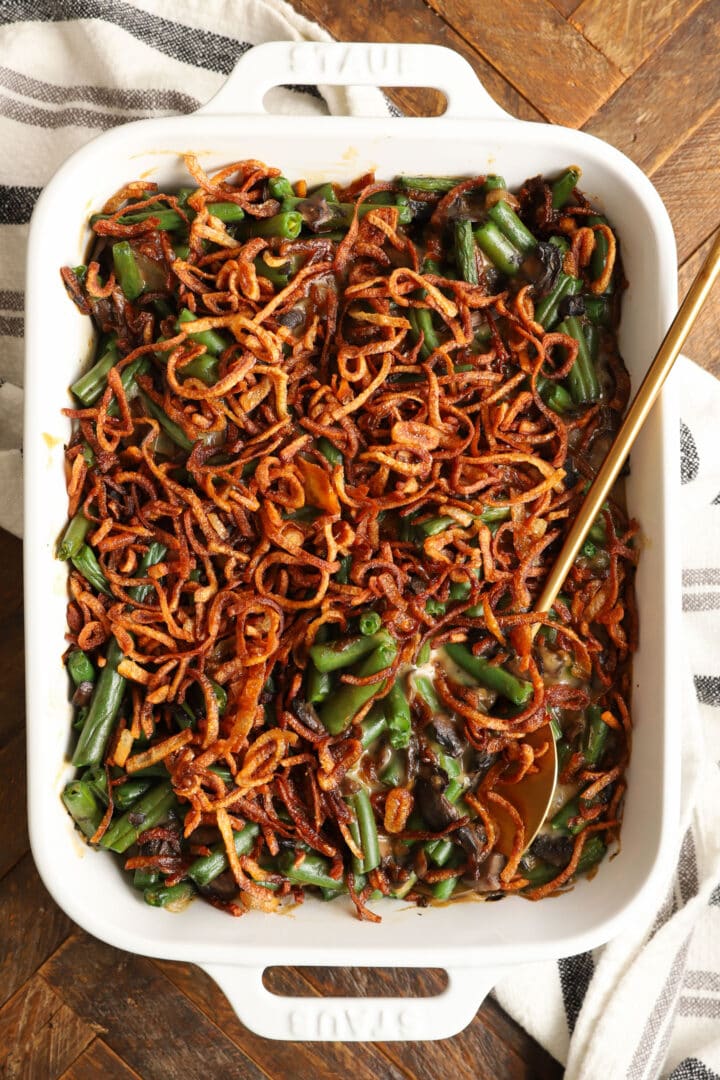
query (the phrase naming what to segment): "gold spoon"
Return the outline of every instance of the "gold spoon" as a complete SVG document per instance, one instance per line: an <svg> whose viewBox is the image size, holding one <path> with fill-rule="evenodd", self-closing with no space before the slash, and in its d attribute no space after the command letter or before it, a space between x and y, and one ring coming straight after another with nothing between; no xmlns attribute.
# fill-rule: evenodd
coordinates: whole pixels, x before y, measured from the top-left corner
<svg viewBox="0 0 720 1080"><path fill-rule="evenodd" d="M647 417L720 270L720 231L666 335L584 500L537 602L536 612L548 612L556 598L586 537L615 481L640 430ZM525 827L525 848L531 845L549 812L557 781L557 749L548 724L526 738L537 754L544 746L545 750L537 760L538 772L519 783L502 785L502 793L522 817ZM500 834L497 844L498 849L508 856L511 852L516 828L508 814L498 812ZM537 623L533 628L533 639L539 627Z"/></svg>

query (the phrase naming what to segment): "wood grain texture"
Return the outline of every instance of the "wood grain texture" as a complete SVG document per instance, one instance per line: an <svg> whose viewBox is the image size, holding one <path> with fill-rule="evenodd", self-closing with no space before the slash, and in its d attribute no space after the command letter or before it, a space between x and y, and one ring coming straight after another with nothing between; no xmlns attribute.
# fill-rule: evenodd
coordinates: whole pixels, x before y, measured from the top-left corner
<svg viewBox="0 0 720 1080"><path fill-rule="evenodd" d="M4 746L11 738L23 729L24 715L24 679L23 664L17 660L22 657L24 649L22 589L22 545L20 540L0 530L0 566L4 567L0 578L0 663L0 748Z"/></svg>
<svg viewBox="0 0 720 1080"><path fill-rule="evenodd" d="M96 1038L87 1048L69 1067L62 1075L61 1080L140 1080L139 1075L127 1065L100 1039Z"/></svg>
<svg viewBox="0 0 720 1080"><path fill-rule="evenodd" d="M705 120L717 107L720 96L720 65L702 59L717 57L720 50L720 23L717 0L704 0L655 53L584 126L586 130L616 146L650 174L657 170Z"/></svg>
<svg viewBox="0 0 720 1080"><path fill-rule="evenodd" d="M4 1003L41 965L60 945L71 932L72 922L54 903L42 884L29 852L0 881L0 922L3 944L2 978L0 982L0 1005Z"/></svg>
<svg viewBox="0 0 720 1080"><path fill-rule="evenodd" d="M698 239L703 240L714 231L720 221L720 154L708 154L708 148L720 145L720 106L664 163L653 175L653 180L670 213L677 241L679 262L683 263L698 246Z"/></svg>
<svg viewBox="0 0 720 1080"><path fill-rule="evenodd" d="M368 19L368 11L363 4L337 4L329 0L299 0L293 6L306 16L319 22L335 36L342 40L422 42L442 45L454 49L470 62L489 94L510 114L521 119L537 120L542 118L541 114L501 73L474 50L457 30L443 21L439 14L421 0L387 0L374 6L372 19ZM408 115L435 115L438 111L438 93L404 89L386 91Z"/></svg>
<svg viewBox="0 0 720 1080"><path fill-rule="evenodd" d="M224 995L206 973L194 965L154 961L164 974L204 1013L214 1019L229 1037L258 1063L272 1062L272 1076L291 1077L295 1080L315 1080L322 1076L350 1077L354 1080L373 1080L376 1076L388 1080L402 1080L411 1074L384 1054L378 1044L304 1044L277 1042L262 1038L247 1030L238 1019ZM272 985L273 992L290 996L317 996L318 990L296 968L277 969Z"/></svg>
<svg viewBox="0 0 720 1080"><path fill-rule="evenodd" d="M104 1029L103 1039L126 1063L146 1080L206 1080L208 1075L219 1077L241 1077L245 1080L258 1080L267 1075L212 1021L197 1009L150 961L123 953L79 932L67 941L41 969L42 975L66 1004L87 1021L92 1020Z"/></svg>
<svg viewBox="0 0 720 1080"><path fill-rule="evenodd" d="M626 75L631 75L664 41L691 12L701 0L665 0L659 3L654 0L583 0L574 12L570 21L598 50L602 52Z"/></svg>
<svg viewBox="0 0 720 1080"><path fill-rule="evenodd" d="M720 379L720 348L718 344L718 328L720 324L720 289L716 284L685 343L682 353ZM681 267L679 273L679 300L683 300L693 280L708 254L714 238L714 233L692 255Z"/></svg>
<svg viewBox="0 0 720 1080"><path fill-rule="evenodd" d="M486 58L495 67L502 71L511 83L551 121L571 126L581 126L622 82L622 73L573 28L547 0L526 0L521 4L508 0L430 0L431 6Z"/></svg>
<svg viewBox="0 0 720 1080"><path fill-rule="evenodd" d="M0 878L12 868L28 850L29 844L26 815L26 757L24 732L20 731L0 751L0 832Z"/></svg>
<svg viewBox="0 0 720 1080"><path fill-rule="evenodd" d="M7 1080L38 1080L42 1078L59 1076L93 1039L95 1034L93 1027L70 1009L40 975L35 975L0 1011L0 1075Z"/></svg>

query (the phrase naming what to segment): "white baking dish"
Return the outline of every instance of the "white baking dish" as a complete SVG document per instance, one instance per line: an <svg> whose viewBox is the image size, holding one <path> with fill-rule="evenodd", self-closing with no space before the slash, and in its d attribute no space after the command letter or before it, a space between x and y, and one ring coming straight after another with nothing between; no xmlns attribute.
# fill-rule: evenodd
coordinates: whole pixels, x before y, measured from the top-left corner
<svg viewBox="0 0 720 1080"><path fill-rule="evenodd" d="M144 176L170 186L186 182L179 154L193 149L206 169L249 156L280 166L290 178L349 180L372 168L384 179L400 172L458 174L500 171L512 186L531 175L578 163L583 169L582 187L603 206L621 236L628 286L621 329L621 347L636 387L669 323L676 306L676 250L668 214L651 183L628 159L608 145L575 130L513 120L495 105L460 56L435 46L274 43L246 53L219 95L196 115L134 123L105 133L68 160L44 191L33 216L28 260L25 446L26 488L25 555L30 836L37 867L54 899L80 926L109 943L137 953L199 963L219 981L244 1023L265 1036L285 1038L385 1039L447 1037L467 1025L500 969L520 962L572 954L605 942L657 900L672 854L678 817L679 755L677 664L679 544L670 511L675 498L677 424L666 392L634 448L627 498L647 537L637 578L642 642L635 661L635 736L621 854L564 896L535 904L514 897L495 904L466 903L423 910L399 903L384 903L382 925L360 924L343 903L308 902L285 917L251 914L236 921L199 902L176 916L148 907L127 884L113 858L84 847L59 799L69 776L70 714L66 676L59 659L65 645L66 567L54 559L55 542L67 516L62 449L70 430L59 409L70 400L67 388L90 352L90 323L67 301L58 266L81 262L87 243L86 217L125 181ZM450 974L448 990L437 999L288 999L271 995L262 987L262 970L276 964L444 967ZM449 108L441 118L376 119L269 116L262 105L267 88L284 83L432 85L446 92Z"/></svg>

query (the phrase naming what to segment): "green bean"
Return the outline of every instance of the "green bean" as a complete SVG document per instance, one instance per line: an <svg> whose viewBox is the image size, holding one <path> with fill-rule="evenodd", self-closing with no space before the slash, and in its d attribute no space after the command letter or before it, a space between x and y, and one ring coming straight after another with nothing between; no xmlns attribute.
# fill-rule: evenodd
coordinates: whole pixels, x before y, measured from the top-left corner
<svg viewBox="0 0 720 1080"><path fill-rule="evenodd" d="M132 247L128 241L121 241L112 245L112 252L113 262L117 279L126 298L131 301L135 300L143 291L145 287L145 281L137 263Z"/></svg>
<svg viewBox="0 0 720 1080"><path fill-rule="evenodd" d="M465 781L458 778L452 778L445 789L444 795L447 800L454 804L458 802L465 790Z"/></svg>
<svg viewBox="0 0 720 1080"><path fill-rule="evenodd" d="M144 891L145 902L154 907L163 907L187 901L195 895L195 890L191 882L183 881L171 886L157 884L149 887Z"/></svg>
<svg viewBox="0 0 720 1080"><path fill-rule="evenodd" d="M528 881L528 885L532 887L538 887L551 881L560 874L562 868L551 865L536 857L533 857L532 865L528 867L520 866L519 871L520 875Z"/></svg>
<svg viewBox="0 0 720 1080"><path fill-rule="evenodd" d="M302 215L294 210L285 210L269 218L246 219L243 228L247 236L274 237L280 237L285 239L294 240L299 236L303 223Z"/></svg>
<svg viewBox="0 0 720 1080"><path fill-rule="evenodd" d="M402 225L410 224L413 219L413 210L409 203L403 202L398 195L396 202L388 201L381 204L366 202L361 204L351 203L329 203L328 208L333 214L317 231L327 238L329 230L345 229L349 228L357 212L357 216L360 220L373 210L377 210L381 206L392 207L398 211L398 223ZM303 211L313 207L312 200L295 197L282 200L282 209L283 213L299 213L302 219Z"/></svg>
<svg viewBox="0 0 720 1080"><path fill-rule="evenodd" d="M228 868L229 863L225 847L222 843L213 847L209 855L198 857L188 868L187 874L195 883L199 887L205 887ZM252 823L246 822L244 828L233 833L233 842L237 856L248 855L253 848L259 832L259 825Z"/></svg>
<svg viewBox="0 0 720 1080"><path fill-rule="evenodd" d="M382 628L382 620L379 614L373 610L360 615L358 623L361 634L365 636L371 636L376 634Z"/></svg>
<svg viewBox="0 0 720 1080"><path fill-rule="evenodd" d="M151 371L151 363L145 355L137 358L125 367L120 374L120 379L126 399L130 402L139 392L139 387L136 382L137 376L147 374ZM119 406L116 397L113 395L108 406L108 415L113 416L119 416Z"/></svg>
<svg viewBox="0 0 720 1080"><path fill-rule="evenodd" d="M583 331L586 341L591 364L596 371L599 355L599 328L593 323L588 321L584 324Z"/></svg>
<svg viewBox="0 0 720 1080"><path fill-rule="evenodd" d="M96 590L107 595L112 595L108 582L91 547L85 543L71 559L74 566Z"/></svg>
<svg viewBox="0 0 720 1080"><path fill-rule="evenodd" d="M552 206L555 210L563 208L569 200L581 176L581 170L577 167L569 167L552 185Z"/></svg>
<svg viewBox="0 0 720 1080"><path fill-rule="evenodd" d="M324 199L327 203L339 203L333 184L329 182L323 184L316 188L310 193L309 198Z"/></svg>
<svg viewBox="0 0 720 1080"><path fill-rule="evenodd" d="M445 614L447 606L444 602L440 601L433 597L431 597L426 600L425 610L427 614L434 618L438 618Z"/></svg>
<svg viewBox="0 0 720 1080"><path fill-rule="evenodd" d="M445 879L433 884L431 891L433 896L437 900L446 900L450 898L460 879L459 876Z"/></svg>
<svg viewBox="0 0 720 1080"><path fill-rule="evenodd" d="M439 340L432 322L432 314L429 308L421 307L416 308L410 307L407 312L411 327L414 340L418 341L422 338L421 357L425 360L439 345Z"/></svg>
<svg viewBox="0 0 720 1080"><path fill-rule="evenodd" d="M352 801L356 816L360 839L360 844L363 854L362 872L367 874L378 867L380 863L380 856L377 830L374 813L368 792L364 787L353 795Z"/></svg>
<svg viewBox="0 0 720 1080"><path fill-rule="evenodd" d="M88 657L81 649L75 649L69 655L66 662L67 669L73 682L77 686L86 682L94 683L96 674L95 669Z"/></svg>
<svg viewBox="0 0 720 1080"><path fill-rule="evenodd" d="M454 242L456 262L461 278L472 285L478 285L477 259L472 224L468 219L454 221Z"/></svg>
<svg viewBox="0 0 720 1080"><path fill-rule="evenodd" d="M514 704L519 706L527 704L534 692L532 683L519 679L500 666L492 664L482 657L474 656L465 645L457 644L448 644L443 647L451 659L471 675L482 685L506 697Z"/></svg>
<svg viewBox="0 0 720 1080"><path fill-rule="evenodd" d="M341 584L348 584L349 580L349 572L352 565L352 556L349 555L341 557L340 561L340 568L335 575L335 581Z"/></svg>
<svg viewBox="0 0 720 1080"><path fill-rule="evenodd" d="M377 692L385 689L386 680L378 680L362 685L341 684L336 693L324 702L319 711L320 720L331 734L338 734L350 725L355 715ZM358 665L353 673L361 677L378 675L392 664L397 654L397 644L389 637ZM362 641L371 641L371 638L363 638Z"/></svg>
<svg viewBox="0 0 720 1080"><path fill-rule="evenodd" d="M507 238L515 247L526 255L536 250L538 241L507 202L501 199L496 202L488 211L489 218L497 225Z"/></svg>
<svg viewBox="0 0 720 1080"><path fill-rule="evenodd" d="M483 186L483 190L486 194L494 190L507 190L505 178L496 174L489 174L485 179Z"/></svg>
<svg viewBox="0 0 720 1080"><path fill-rule="evenodd" d="M602 274L606 263L608 252L608 241L603 231L594 231L595 242L595 246L590 259L590 270L594 279L599 279ZM608 225L607 219L601 216L593 215L587 218L587 224L590 226L603 224ZM605 290L606 294L611 294L614 290L613 276Z"/></svg>
<svg viewBox="0 0 720 1080"><path fill-rule="evenodd" d="M164 411L148 394L141 390L140 396L147 411L153 418L157 420L163 430L172 442L188 453L192 452L193 444L180 426L170 419Z"/></svg>
<svg viewBox="0 0 720 1080"><path fill-rule="evenodd" d="M86 372L71 385L71 390L74 396L85 406L90 406L101 397L105 388L109 371L118 362L119 354L115 339L111 338L105 348L99 360Z"/></svg>
<svg viewBox="0 0 720 1080"><path fill-rule="evenodd" d="M85 836L89 839L96 833L103 816L102 811L90 786L82 780L75 780L66 785L62 794L63 801L74 822Z"/></svg>
<svg viewBox="0 0 720 1080"><path fill-rule="evenodd" d="M424 845L425 852L438 867L442 867L447 863L455 848L453 842L446 838L429 841Z"/></svg>
<svg viewBox="0 0 720 1080"><path fill-rule="evenodd" d="M122 854L136 841L139 834L159 824L165 820L170 810L177 806L175 795L171 783L167 781L160 784L150 790L129 810L113 823L100 841L101 846Z"/></svg>
<svg viewBox="0 0 720 1080"><path fill-rule="evenodd" d="M142 577L146 575L149 567L162 561L167 551L166 546L154 540L149 546L139 565L137 576ZM152 584L141 584L131 587L128 591L129 595L139 604L144 603L153 590Z"/></svg>
<svg viewBox="0 0 720 1080"><path fill-rule="evenodd" d="M107 649L106 662L96 684L86 720L73 757L73 764L77 766L96 766L100 764L116 718L125 690L125 679L116 672L123 655L114 637Z"/></svg>
<svg viewBox="0 0 720 1080"><path fill-rule="evenodd" d="M176 259L183 260L187 260L190 250L188 244L175 242L173 245L173 249Z"/></svg>
<svg viewBox="0 0 720 1080"><path fill-rule="evenodd" d="M235 223L243 220L245 216L243 209L237 204L233 202L221 201L223 202L212 203L207 205L207 209L210 214L225 223Z"/></svg>
<svg viewBox="0 0 720 1080"><path fill-rule="evenodd" d="M330 672L348 667L369 654L379 646L392 640L386 631L382 630L369 636L361 635L344 639L331 643L314 643L309 652L314 664L319 672Z"/></svg>
<svg viewBox="0 0 720 1080"><path fill-rule="evenodd" d="M216 357L221 355L228 346L226 339L215 330L211 329L194 334L188 333L189 339L206 347L207 352ZM180 331L187 330L187 324L197 320L197 316L186 307L180 313L175 325L176 330Z"/></svg>
<svg viewBox="0 0 720 1080"><path fill-rule="evenodd" d="M585 728L583 733L582 750L586 763L592 767L597 765L601 758L606 745L609 734L609 728L602 718L602 709L596 705L590 705L586 711Z"/></svg>
<svg viewBox="0 0 720 1080"><path fill-rule="evenodd" d="M342 889L342 880L333 878L330 874L331 863L321 855L311 852L305 852L303 860L297 865L295 864L296 854L292 851L282 852L277 861L278 868L292 884L312 886L338 891Z"/></svg>
<svg viewBox="0 0 720 1080"><path fill-rule="evenodd" d="M312 662L308 664L307 673L307 699L310 704L319 704L328 698L332 691L332 680L330 674L326 672L320 672Z"/></svg>
<svg viewBox="0 0 720 1080"><path fill-rule="evenodd" d="M265 278L274 284L276 287L283 288L289 283L290 274L293 272L292 265L296 260L289 260L284 265L287 269L280 267L272 267L265 261L261 254L256 257L254 261L255 270L257 275Z"/></svg>
<svg viewBox="0 0 720 1080"><path fill-rule="evenodd" d="M515 247L492 221L488 221L475 230L474 235L478 245L497 269L509 276L516 276L523 259L522 253Z"/></svg>
<svg viewBox="0 0 720 1080"><path fill-rule="evenodd" d="M452 177L401 176L399 179L403 189L443 194L447 193L462 182L461 178Z"/></svg>
<svg viewBox="0 0 720 1080"><path fill-rule="evenodd" d="M607 300L601 296L585 296L585 312L589 320L597 326L606 327L610 325L611 321L611 316L610 307Z"/></svg>
<svg viewBox="0 0 720 1080"><path fill-rule="evenodd" d="M143 868L139 868L134 871L133 884L136 889L143 891L147 888L159 884L161 877L159 871Z"/></svg>
<svg viewBox="0 0 720 1080"><path fill-rule="evenodd" d="M374 743L387 729L387 721L384 710L383 702L376 702L373 706L361 725L361 744L363 749L366 749Z"/></svg>
<svg viewBox="0 0 720 1080"><path fill-rule="evenodd" d="M396 679L384 699L386 715L389 733L389 740L392 747L397 750L408 748L412 731L411 710L405 692L400 680Z"/></svg>
<svg viewBox="0 0 720 1080"><path fill-rule="evenodd" d="M551 827L556 830L567 834L576 835L586 827L587 823L580 815L579 794L569 800L564 805L554 816L551 820Z"/></svg>
<svg viewBox="0 0 720 1080"><path fill-rule="evenodd" d="M420 523L416 526L417 530L427 537L437 535L445 530L455 523L455 519L448 516L441 516L428 519Z"/></svg>
<svg viewBox="0 0 720 1080"><path fill-rule="evenodd" d="M390 893L390 897L394 899L404 899L408 893L412 890L418 879L415 873L411 872L405 880Z"/></svg>
<svg viewBox="0 0 720 1080"><path fill-rule="evenodd" d="M452 600L461 600L465 599L470 595L472 588L471 583L467 580L455 581L451 582L449 590L449 598Z"/></svg>
<svg viewBox="0 0 720 1080"><path fill-rule="evenodd" d="M428 676L419 674L416 670L412 677L412 685L417 695L426 703L433 713L440 711L440 703L435 690L433 682Z"/></svg>
<svg viewBox="0 0 720 1080"><path fill-rule="evenodd" d="M558 332L566 334L578 342L577 358L567 377L569 388L574 401L579 404L597 401L600 395L600 387L581 322L576 316L568 316L557 328Z"/></svg>
<svg viewBox="0 0 720 1080"><path fill-rule="evenodd" d="M534 316L536 321L540 323L544 329L549 330L553 327L559 316L559 304L564 297L576 295L581 291L582 283L580 279L567 275L561 270L557 276L554 286L550 291L536 306Z"/></svg>
<svg viewBox="0 0 720 1080"><path fill-rule="evenodd" d="M554 738L557 742L562 736L562 728L558 718L554 711L555 710L549 710L549 724Z"/></svg>
<svg viewBox="0 0 720 1080"><path fill-rule="evenodd" d="M274 198L280 200L290 197L294 197L294 190L289 180L283 176L275 176L268 179L268 186L269 194Z"/></svg>
<svg viewBox="0 0 720 1080"><path fill-rule="evenodd" d="M327 437L321 436L318 440L317 445L318 449L321 453L331 465L342 465L344 460L342 453L338 449Z"/></svg>
<svg viewBox="0 0 720 1080"><path fill-rule="evenodd" d="M149 778L137 778L133 777L122 784L119 784L113 787L113 799L115 807L121 811L129 810L152 786L152 780Z"/></svg>
<svg viewBox="0 0 720 1080"><path fill-rule="evenodd" d="M538 376L537 381L537 387L540 395L545 404L556 412L561 415L567 412L573 408L573 401L571 396L565 388L560 384L551 380L547 379L542 376Z"/></svg>
<svg viewBox="0 0 720 1080"><path fill-rule="evenodd" d="M58 559L65 561L77 555L85 543L85 539L93 524L80 510L71 520L58 546L57 553Z"/></svg>
<svg viewBox="0 0 720 1080"><path fill-rule="evenodd" d="M592 834L586 841L584 846L576 869L575 874L585 874L604 857L607 849L606 845L597 834Z"/></svg>
<svg viewBox="0 0 720 1080"><path fill-rule="evenodd" d="M394 788L401 785L404 777L405 771L400 755L396 753L392 753L386 765L379 776L380 782L387 787Z"/></svg>
<svg viewBox="0 0 720 1080"><path fill-rule="evenodd" d="M172 231L185 227L187 223L175 210L166 207L161 209L150 209L122 215L118 220L120 224L135 224L152 218L156 220L155 229L159 231ZM107 219L112 215L104 214L100 214L91 216L91 225L100 220Z"/></svg>

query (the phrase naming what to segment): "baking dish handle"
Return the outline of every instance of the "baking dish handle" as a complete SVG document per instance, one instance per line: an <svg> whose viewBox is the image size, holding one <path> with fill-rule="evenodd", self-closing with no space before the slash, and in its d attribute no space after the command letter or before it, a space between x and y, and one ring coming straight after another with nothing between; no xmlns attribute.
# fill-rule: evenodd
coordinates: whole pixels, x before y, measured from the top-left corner
<svg viewBox="0 0 720 1080"><path fill-rule="evenodd" d="M485 90L469 63L456 52L443 46L424 44L309 42L278 41L254 46L243 55L218 93L197 112L204 114L265 114L264 97L268 90L276 86L289 84L347 86L428 86L442 91L448 100L444 117L472 117L478 119L504 119L508 117Z"/></svg>
<svg viewBox="0 0 720 1080"><path fill-rule="evenodd" d="M471 1021L485 997L499 976L499 972L488 969L457 968L448 971L448 986L437 996L416 998L380 997L294 997L280 996L268 991L263 982L263 968L203 964L203 968L221 987L241 1021L252 1031L265 1038L295 1041L370 1041L433 1040L451 1037L464 1029Z"/></svg>

